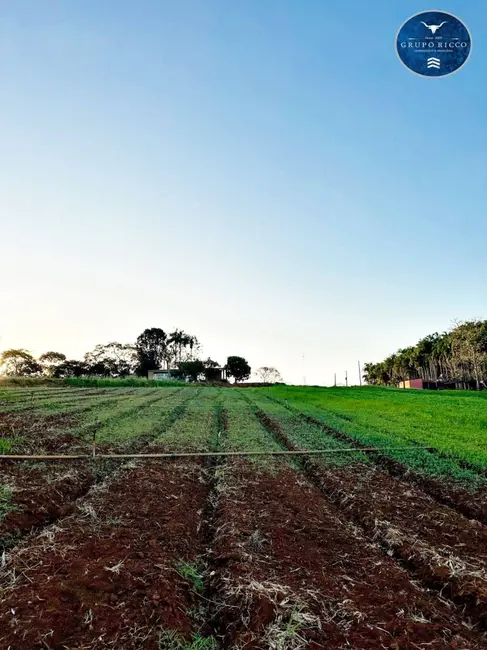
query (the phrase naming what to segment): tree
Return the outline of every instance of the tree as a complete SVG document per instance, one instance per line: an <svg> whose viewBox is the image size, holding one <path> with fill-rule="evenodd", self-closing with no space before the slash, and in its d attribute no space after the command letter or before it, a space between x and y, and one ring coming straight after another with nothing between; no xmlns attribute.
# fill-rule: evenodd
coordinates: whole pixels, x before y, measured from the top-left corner
<svg viewBox="0 0 487 650"><path fill-rule="evenodd" d="M454 375L452 359L452 341L450 333L445 332L438 336L435 342L433 352L437 364L439 369L440 377L441 379L450 378L454 378Z"/></svg>
<svg viewBox="0 0 487 650"><path fill-rule="evenodd" d="M452 346L457 356L461 359L462 376L468 380L474 380L478 390L483 380L483 375L485 370L487 357L487 321L467 321L458 324L452 333Z"/></svg>
<svg viewBox="0 0 487 650"><path fill-rule="evenodd" d="M234 377L235 383L250 378L251 368L248 363L243 357L235 356L228 356L225 368L229 377Z"/></svg>
<svg viewBox="0 0 487 650"><path fill-rule="evenodd" d="M37 375L42 372L42 367L29 352L24 349L10 349L3 352L0 357L0 366L3 366L5 374L8 376L28 376Z"/></svg>
<svg viewBox="0 0 487 650"><path fill-rule="evenodd" d="M84 362L86 366L86 372L89 376L102 377L112 378L117 376L116 369L111 361L102 359L93 363Z"/></svg>
<svg viewBox="0 0 487 650"><path fill-rule="evenodd" d="M383 361L375 364L367 363L364 367L364 379L371 385L386 385L395 384L404 379L421 379L435 382L445 380L454 381L467 388L475 385L478 389L484 387L487 379L487 321L473 320L462 322L456 322L450 332L434 333L424 337L414 346L400 350Z"/></svg>
<svg viewBox="0 0 487 650"><path fill-rule="evenodd" d="M263 366L256 371L256 374L261 378L262 382L267 383L274 383L282 381L282 377L276 368Z"/></svg>
<svg viewBox="0 0 487 650"><path fill-rule="evenodd" d="M203 363L204 363L205 368L219 368L220 366L220 364L216 361L212 360L209 356Z"/></svg>
<svg viewBox="0 0 487 650"><path fill-rule="evenodd" d="M165 360L168 368L174 365L178 365L182 361L188 361L195 360L195 355L197 355L200 347L196 337L176 328L176 330L168 335L167 345L165 355Z"/></svg>
<svg viewBox="0 0 487 650"><path fill-rule="evenodd" d="M161 328L147 328L138 336L136 344L137 360L137 374L140 376L146 376L149 370L159 369L162 365L163 361L167 360L167 354L168 338L166 333Z"/></svg>
<svg viewBox="0 0 487 650"><path fill-rule="evenodd" d="M39 357L39 361L42 366L43 371L47 376L52 377L54 372L55 368L65 361L67 356L62 353L57 352L53 351L49 351L44 353Z"/></svg>
<svg viewBox="0 0 487 650"><path fill-rule="evenodd" d="M370 363L364 363L364 373L363 377L367 384L372 385L381 385L383 386L391 384L391 376L389 373L388 366L391 364L386 364L386 361L385 361L374 364Z"/></svg>
<svg viewBox="0 0 487 650"><path fill-rule="evenodd" d="M408 379L414 378L415 373L414 356L413 354L414 348L399 349L398 354L394 355L393 370L393 379L395 383L400 382L404 382Z"/></svg>
<svg viewBox="0 0 487 650"><path fill-rule="evenodd" d="M363 367L363 373L362 377L368 385L380 385L380 381L379 364L375 364L370 362L366 362Z"/></svg>
<svg viewBox="0 0 487 650"><path fill-rule="evenodd" d="M90 368L85 362L76 360L67 360L53 368L53 377L58 378L80 377L90 375Z"/></svg>
<svg viewBox="0 0 487 650"><path fill-rule="evenodd" d="M84 360L92 370L90 374L115 377L124 377L133 374L137 366L137 351L134 345L126 344L122 344L118 342L110 342L104 345L97 345L92 352L85 354Z"/></svg>

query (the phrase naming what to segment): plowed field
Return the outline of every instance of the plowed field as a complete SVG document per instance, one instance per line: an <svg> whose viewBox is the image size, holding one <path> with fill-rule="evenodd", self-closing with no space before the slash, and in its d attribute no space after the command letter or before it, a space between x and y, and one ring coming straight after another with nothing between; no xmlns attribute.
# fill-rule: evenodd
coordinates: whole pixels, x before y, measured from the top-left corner
<svg viewBox="0 0 487 650"><path fill-rule="evenodd" d="M428 438L407 439L378 426L374 446L391 448L380 452L362 451L371 446L372 424L339 426L323 395L319 405L285 395L281 389L225 389L198 387L78 389L41 387L0 389L0 454L91 454L94 437L98 455L176 452L307 451L303 455L191 456L160 459L140 458L0 461L0 650L76 650L319 649L487 649L487 485L480 452L467 468L466 455L419 448ZM332 453L307 454L325 448Z"/></svg>

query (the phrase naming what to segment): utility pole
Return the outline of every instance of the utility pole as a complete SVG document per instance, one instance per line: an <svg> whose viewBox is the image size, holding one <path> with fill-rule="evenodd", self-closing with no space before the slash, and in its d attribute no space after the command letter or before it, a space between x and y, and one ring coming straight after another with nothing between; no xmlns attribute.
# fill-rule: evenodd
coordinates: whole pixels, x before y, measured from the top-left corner
<svg viewBox="0 0 487 650"><path fill-rule="evenodd" d="M346 387L348 387L348 371L345 371L345 377Z"/></svg>
<svg viewBox="0 0 487 650"><path fill-rule="evenodd" d="M362 381L361 368L360 361L358 361L358 366L359 378L359 382L360 388L362 385Z"/></svg>
<svg viewBox="0 0 487 650"><path fill-rule="evenodd" d="M336 371L334 374L334 386L335 388L337 384L336 383Z"/></svg>

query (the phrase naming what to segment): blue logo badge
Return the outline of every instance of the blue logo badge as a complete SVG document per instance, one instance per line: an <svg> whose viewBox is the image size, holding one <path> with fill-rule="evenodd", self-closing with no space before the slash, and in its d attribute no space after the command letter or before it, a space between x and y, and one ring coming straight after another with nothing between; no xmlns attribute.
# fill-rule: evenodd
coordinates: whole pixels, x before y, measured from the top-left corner
<svg viewBox="0 0 487 650"><path fill-rule="evenodd" d="M427 11L415 15L407 20L400 28L396 40L396 47L399 58L405 66L415 73L429 77L439 77L449 75L456 71L465 64L469 57L472 45L470 33L465 24L452 14L440 11Z"/></svg>

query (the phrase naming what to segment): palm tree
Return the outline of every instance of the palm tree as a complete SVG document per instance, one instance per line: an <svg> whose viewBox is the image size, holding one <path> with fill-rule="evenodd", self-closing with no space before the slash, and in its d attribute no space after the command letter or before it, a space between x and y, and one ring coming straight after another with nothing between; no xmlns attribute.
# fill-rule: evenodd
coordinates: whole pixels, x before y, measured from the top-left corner
<svg viewBox="0 0 487 650"><path fill-rule="evenodd" d="M364 366L364 378L370 385L387 385L407 379L421 378L427 381L437 381L441 379L458 379L464 381L467 388L473 380L478 388L485 384L487 377L487 321L473 320L456 323L451 332L434 333L424 337L414 346L402 349L386 358L383 362L372 364L367 362Z"/></svg>

